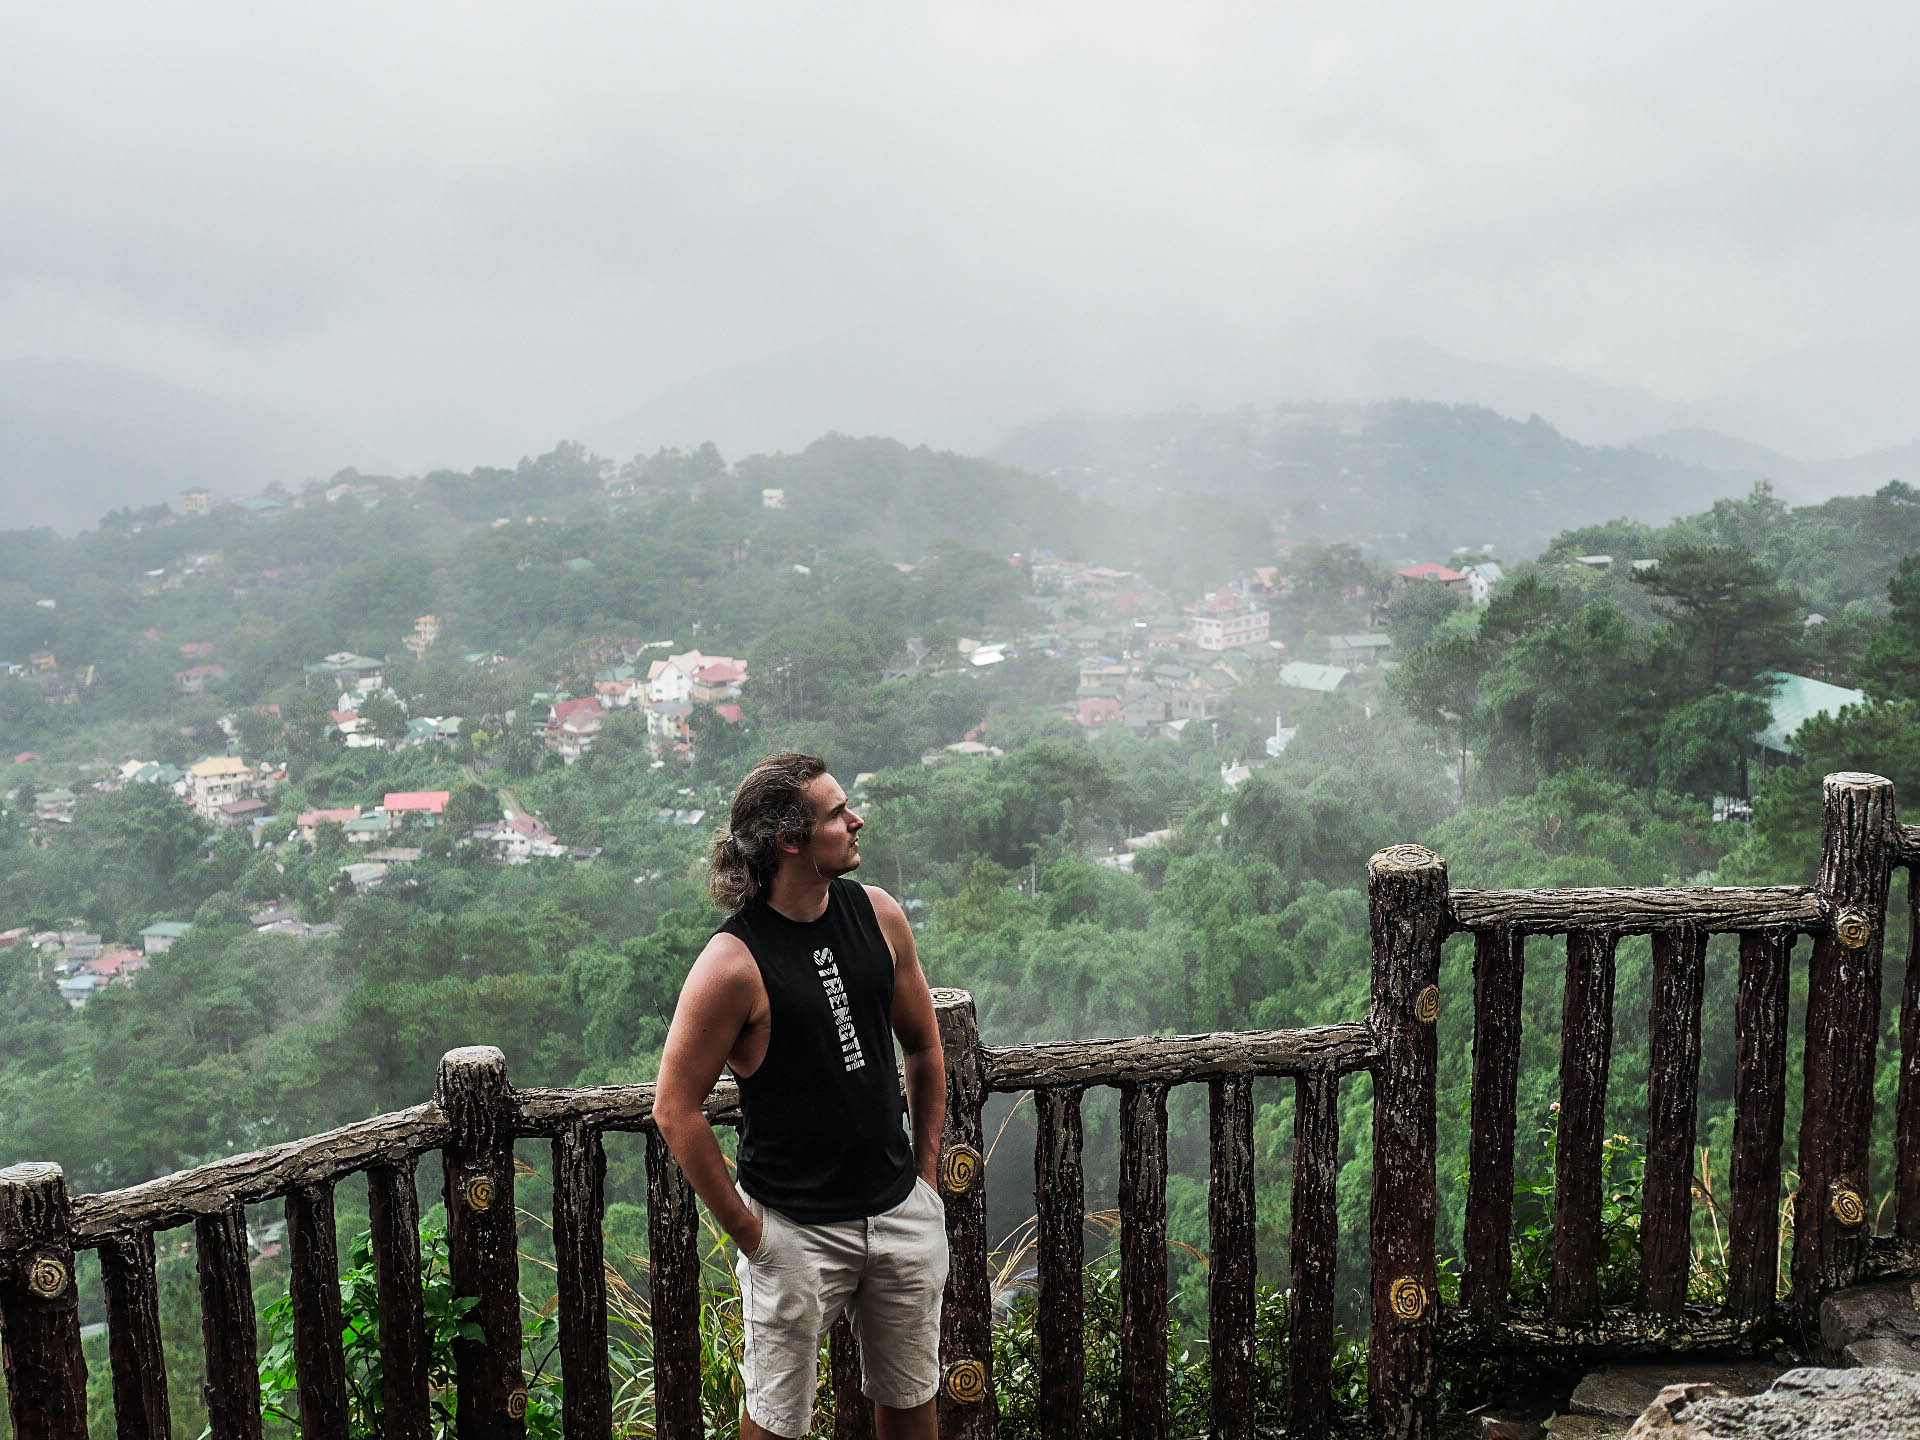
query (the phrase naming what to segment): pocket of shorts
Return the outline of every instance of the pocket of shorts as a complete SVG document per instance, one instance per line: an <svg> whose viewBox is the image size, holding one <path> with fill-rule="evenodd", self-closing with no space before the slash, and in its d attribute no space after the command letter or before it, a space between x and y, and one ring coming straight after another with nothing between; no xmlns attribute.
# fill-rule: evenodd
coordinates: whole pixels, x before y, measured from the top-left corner
<svg viewBox="0 0 1920 1440"><path fill-rule="evenodd" d="M924 1191L933 1201L938 1210L944 1215L945 1203L937 1187L923 1177L916 1174L915 1180L916 1186Z"/></svg>

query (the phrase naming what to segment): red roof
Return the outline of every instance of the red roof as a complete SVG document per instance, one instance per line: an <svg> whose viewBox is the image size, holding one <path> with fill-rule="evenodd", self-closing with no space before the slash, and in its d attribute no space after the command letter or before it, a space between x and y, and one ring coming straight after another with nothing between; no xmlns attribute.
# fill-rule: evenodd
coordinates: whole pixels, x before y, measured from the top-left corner
<svg viewBox="0 0 1920 1440"><path fill-rule="evenodd" d="M297 823L302 828L313 827L326 822L345 824L360 817L360 810L356 808L341 808L339 809L312 809L301 814Z"/></svg>
<svg viewBox="0 0 1920 1440"><path fill-rule="evenodd" d="M432 791L428 792L390 792L385 795L384 807L389 813L398 812L429 813L437 816L442 813L451 796L450 791Z"/></svg>
<svg viewBox="0 0 1920 1440"><path fill-rule="evenodd" d="M586 697L560 702L553 707L549 724L558 727L576 715L588 714L597 715L604 714L604 709L597 697Z"/></svg>
<svg viewBox="0 0 1920 1440"><path fill-rule="evenodd" d="M1120 722L1123 718L1123 711L1119 699L1109 696L1095 696L1082 699L1078 702L1079 722L1085 727Z"/></svg>
<svg viewBox="0 0 1920 1440"><path fill-rule="evenodd" d="M1427 580L1448 583L1466 579L1465 574L1435 562L1423 562L1395 572L1398 576L1409 579Z"/></svg>
<svg viewBox="0 0 1920 1440"><path fill-rule="evenodd" d="M13 755L13 763L18 764L37 762L40 758L35 752L21 752Z"/></svg>
<svg viewBox="0 0 1920 1440"><path fill-rule="evenodd" d="M331 711L331 718L334 725L342 727L359 719L358 713L353 711Z"/></svg>
<svg viewBox="0 0 1920 1440"><path fill-rule="evenodd" d="M715 713L730 723L738 725L744 723L745 717L741 707L736 704L728 703L715 706Z"/></svg>
<svg viewBox="0 0 1920 1440"><path fill-rule="evenodd" d="M189 642L179 646L179 653L185 658L202 658L212 656L215 648L213 642Z"/></svg>
<svg viewBox="0 0 1920 1440"><path fill-rule="evenodd" d="M699 669L692 678L706 685L737 683L744 678L744 672L734 665L722 661Z"/></svg>

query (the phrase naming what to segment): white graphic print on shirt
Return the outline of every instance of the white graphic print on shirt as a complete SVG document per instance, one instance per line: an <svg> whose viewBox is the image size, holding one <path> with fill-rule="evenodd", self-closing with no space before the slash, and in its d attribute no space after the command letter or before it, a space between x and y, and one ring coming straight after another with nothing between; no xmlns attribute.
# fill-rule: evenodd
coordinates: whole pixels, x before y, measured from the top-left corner
<svg viewBox="0 0 1920 1440"><path fill-rule="evenodd" d="M866 1061L853 1025L845 989L831 947L823 947L812 954L829 1003L841 1049L845 1071L850 1072L864 1067Z"/></svg>

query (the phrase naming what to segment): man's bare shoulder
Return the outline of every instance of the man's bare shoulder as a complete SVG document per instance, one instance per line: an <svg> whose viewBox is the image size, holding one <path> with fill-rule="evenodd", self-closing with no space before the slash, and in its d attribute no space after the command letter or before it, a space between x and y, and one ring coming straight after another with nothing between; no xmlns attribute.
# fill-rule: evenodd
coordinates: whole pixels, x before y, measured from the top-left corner
<svg viewBox="0 0 1920 1440"><path fill-rule="evenodd" d="M903 908L893 896L879 885L863 884L864 889L874 907L876 915L883 923L897 921L904 924L907 919Z"/></svg>
<svg viewBox="0 0 1920 1440"><path fill-rule="evenodd" d="M718 999L741 994L751 995L760 988L758 969L749 947L738 937L728 932L716 932L691 965L684 987L688 993L709 994Z"/></svg>

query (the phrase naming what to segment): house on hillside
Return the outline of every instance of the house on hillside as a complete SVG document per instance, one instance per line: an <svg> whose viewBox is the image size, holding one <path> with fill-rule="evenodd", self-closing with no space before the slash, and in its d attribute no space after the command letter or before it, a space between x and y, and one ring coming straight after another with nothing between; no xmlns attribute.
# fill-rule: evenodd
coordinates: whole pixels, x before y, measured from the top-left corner
<svg viewBox="0 0 1920 1440"><path fill-rule="evenodd" d="M1327 641L1329 663L1333 666L1350 669L1356 669L1382 661L1393 644L1391 638L1384 630L1354 634L1330 636Z"/></svg>
<svg viewBox="0 0 1920 1440"><path fill-rule="evenodd" d="M545 742L549 750L559 755L564 763L572 764L590 750L602 727L605 711L597 696L562 701L554 705L545 732Z"/></svg>
<svg viewBox="0 0 1920 1440"><path fill-rule="evenodd" d="M363 696L383 689L386 684L385 662L347 652L336 652L303 668L307 683L328 686L342 692L352 692Z"/></svg>
<svg viewBox="0 0 1920 1440"><path fill-rule="evenodd" d="M451 798L451 791L440 790L424 792L390 792L385 795L382 808L387 815L390 829L397 831L411 824L431 828L437 826Z"/></svg>
<svg viewBox="0 0 1920 1440"><path fill-rule="evenodd" d="M1393 584L1396 591L1417 584L1439 584L1453 590L1464 599L1470 597L1470 584L1467 574L1435 562L1422 562L1395 572Z"/></svg>
<svg viewBox="0 0 1920 1440"><path fill-rule="evenodd" d="M254 794L256 786L255 770L243 758L236 756L214 756L202 760L188 769L188 796L195 810L205 819L215 820L222 807Z"/></svg>
<svg viewBox="0 0 1920 1440"><path fill-rule="evenodd" d="M223 666L217 663L206 663L173 673L173 678L176 690L180 694L195 695L202 693L208 685L226 679L227 672Z"/></svg>
<svg viewBox="0 0 1920 1440"><path fill-rule="evenodd" d="M148 926L139 933L144 953L149 957L163 954L187 934L191 927L190 922L162 921Z"/></svg>
<svg viewBox="0 0 1920 1440"><path fill-rule="evenodd" d="M1265 607L1253 603L1238 591L1231 590L1207 595L1196 609L1189 620L1189 640L1202 651L1219 652L1251 645L1265 644L1270 638L1271 614Z"/></svg>
<svg viewBox="0 0 1920 1440"><path fill-rule="evenodd" d="M361 812L357 807L349 808L316 808L302 812L296 822L297 833L301 839L310 844L314 843L321 825L331 823L344 827L361 818Z"/></svg>
<svg viewBox="0 0 1920 1440"><path fill-rule="evenodd" d="M1291 661L1281 666L1278 676L1279 683L1288 688L1320 695L1338 693L1353 688L1358 681L1351 671L1343 667L1300 661Z"/></svg>
<svg viewBox="0 0 1920 1440"><path fill-rule="evenodd" d="M1817 716L1834 716L1847 707L1866 703L1865 692L1791 673L1774 671L1758 677L1774 686L1769 702L1770 718L1768 726L1750 738L1754 747L1755 777L1781 765L1801 764L1792 739L1806 722Z"/></svg>

